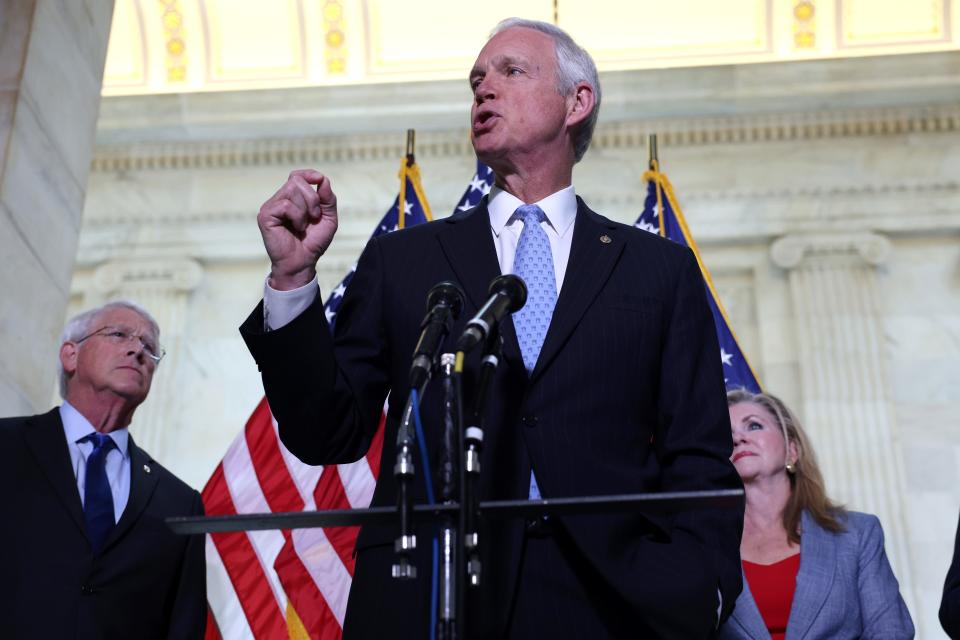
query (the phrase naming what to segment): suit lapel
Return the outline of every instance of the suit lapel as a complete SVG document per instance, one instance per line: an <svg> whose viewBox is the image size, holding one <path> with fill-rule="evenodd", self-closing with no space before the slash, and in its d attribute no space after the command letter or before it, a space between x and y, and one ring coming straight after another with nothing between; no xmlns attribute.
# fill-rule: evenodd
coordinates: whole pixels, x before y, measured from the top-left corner
<svg viewBox="0 0 960 640"><path fill-rule="evenodd" d="M536 379L558 353L586 311L606 282L625 245L618 226L593 212L578 198L578 210L574 228L570 255L562 287L548 332L531 379Z"/></svg>
<svg viewBox="0 0 960 640"><path fill-rule="evenodd" d="M469 301L473 308L472 312L468 307L464 314L468 318L487 301L490 282L501 274L496 252L492 239L486 197L484 197L478 206L465 214L453 216L445 219L448 224L443 227L438 234L442 249ZM507 318L502 322L500 327L504 342L504 354L506 358L520 362L522 369L522 360L518 343L511 319Z"/></svg>
<svg viewBox="0 0 960 640"><path fill-rule="evenodd" d="M104 546L105 550L124 535L138 519L148 504L156 488L159 478L159 474L151 457L138 448L131 437L128 442L130 458L130 492L126 506L116 526L111 532Z"/></svg>
<svg viewBox="0 0 960 640"><path fill-rule="evenodd" d="M754 600L745 576L743 576L743 590L737 600L736 605L731 615L731 621L739 626L746 636L755 640L770 640L770 635Z"/></svg>
<svg viewBox="0 0 960 640"><path fill-rule="evenodd" d="M795 592L788 622L786 637L792 640L802 640L808 633L812 624L819 614L831 589L836 567L836 541L834 536L820 528L807 513L803 511L801 526L801 549L800 564Z"/></svg>
<svg viewBox="0 0 960 640"><path fill-rule="evenodd" d="M38 466L50 482L56 494L81 531L86 535L86 528L83 514L83 510L76 479L72 471L72 465L61 418L57 408L45 414L28 418L23 433L28 448L36 460Z"/></svg>

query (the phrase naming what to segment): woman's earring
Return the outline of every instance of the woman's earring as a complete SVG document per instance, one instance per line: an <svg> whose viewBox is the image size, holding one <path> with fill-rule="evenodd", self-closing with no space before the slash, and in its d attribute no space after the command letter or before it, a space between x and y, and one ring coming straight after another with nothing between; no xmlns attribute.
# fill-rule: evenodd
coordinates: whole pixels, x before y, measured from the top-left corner
<svg viewBox="0 0 960 640"><path fill-rule="evenodd" d="M786 470L789 474L795 474L796 472L796 468L795 464L791 462L787 462L785 466Z"/></svg>

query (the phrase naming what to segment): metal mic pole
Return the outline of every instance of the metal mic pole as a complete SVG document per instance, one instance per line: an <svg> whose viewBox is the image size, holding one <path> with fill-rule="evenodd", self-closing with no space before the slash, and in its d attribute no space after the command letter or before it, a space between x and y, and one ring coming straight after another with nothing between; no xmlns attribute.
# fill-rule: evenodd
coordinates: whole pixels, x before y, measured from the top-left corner
<svg viewBox="0 0 960 640"><path fill-rule="evenodd" d="M455 354L445 353L440 356L440 372L442 377L444 397L444 426L440 468L441 502L445 504L455 503L459 496L458 484L460 449L459 426L460 406L454 374ZM447 515L442 519L441 536L441 558L439 572L439 590L437 628L437 640L454 640L463 636L457 633L460 620L458 614L458 568L461 564L458 548L458 531L454 515Z"/></svg>
<svg viewBox="0 0 960 640"><path fill-rule="evenodd" d="M411 557L416 547L416 537L412 532L411 516L412 504L410 486L414 476L413 451L414 391L416 391L419 399L426 386L426 380L419 390L411 390L403 414L397 437L397 454L394 470L398 488L398 505L400 534L395 540L394 550L398 557L391 571L392 577L403 580L417 578L417 570Z"/></svg>
<svg viewBox="0 0 960 640"><path fill-rule="evenodd" d="M502 354L502 338L498 330L494 330L485 341L480 373L469 421L464 433L461 505L461 520L464 533L464 546L467 557L466 568L467 579L471 587L479 587L481 582L481 565L479 549L479 500L480 462L484 433L483 415L491 380L499 364Z"/></svg>

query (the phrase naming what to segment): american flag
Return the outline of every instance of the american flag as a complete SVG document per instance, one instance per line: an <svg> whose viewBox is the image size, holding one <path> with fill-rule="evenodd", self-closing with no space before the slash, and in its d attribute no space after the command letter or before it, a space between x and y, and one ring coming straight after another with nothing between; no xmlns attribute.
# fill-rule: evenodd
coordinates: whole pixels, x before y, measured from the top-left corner
<svg viewBox="0 0 960 640"><path fill-rule="evenodd" d="M659 167L654 161L652 169L644 173L643 178L647 183L647 193L643 211L634 224L637 228L658 234L693 250L701 270L707 292L708 301L713 317L720 347L720 356L728 389L745 388L754 392L760 392L759 381L738 343L726 313L714 286L709 272L703 260L678 204L673 188L667 176L659 171Z"/></svg>
<svg viewBox="0 0 960 640"><path fill-rule="evenodd" d="M495 180L495 176L492 170L483 163L478 160L475 174L465 190L457 206L455 207L454 212L466 211L476 206L483 197L488 194Z"/></svg>
<svg viewBox="0 0 960 640"><path fill-rule="evenodd" d="M352 552L358 531L356 527L227 533L206 536L208 615L206 639L314 639L331 640L340 638L354 566ZM321 509L363 508L370 504L380 465L384 420L365 458L352 464L321 466L304 465L280 443L276 423L264 397L254 411L241 434L233 442L202 493L206 514L264 513ZM402 161L400 173L401 192L375 229L372 237L432 219L421 185L418 166ZM493 183L493 173L478 161L477 172L454 211L466 210L477 204ZM328 297L324 310L331 327L353 274L353 268Z"/></svg>

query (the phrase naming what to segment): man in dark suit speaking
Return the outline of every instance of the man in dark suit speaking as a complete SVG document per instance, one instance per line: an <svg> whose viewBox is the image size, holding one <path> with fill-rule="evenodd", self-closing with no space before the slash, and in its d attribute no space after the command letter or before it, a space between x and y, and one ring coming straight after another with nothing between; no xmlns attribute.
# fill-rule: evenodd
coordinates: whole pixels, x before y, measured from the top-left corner
<svg viewBox="0 0 960 640"><path fill-rule="evenodd" d="M174 535L163 520L171 516L203 515L200 496L135 445L127 430L136 409L146 397L163 352L159 346L159 328L149 313L129 302L114 302L74 317L65 328L60 352L62 405L43 415L0 419L0 485L8 491L3 501L4 521L0 529L0 638L90 639L202 638L206 617L204 537Z"/></svg>
<svg viewBox="0 0 960 640"><path fill-rule="evenodd" d="M448 352L470 318L486 300L488 283L501 272L519 274L529 286L527 305L503 323L504 361L492 382L483 452L482 499L510 499L741 487L729 458L732 448L718 346L697 263L688 249L598 215L573 193L572 168L587 150L598 113L600 88L593 60L565 32L549 24L511 19L499 25L470 70L472 139L477 155L496 172L496 185L478 207L462 214L372 240L365 249L341 307L334 337L328 334L314 268L332 240L338 223L337 203L328 178L314 170L297 170L261 208L258 222L272 266L262 306L240 328L258 364L283 442L306 463L325 464L357 460L369 447L385 397L390 394L384 449L373 505L396 504L395 438L408 388L408 375L428 290L439 281L456 280L466 292L465 309L445 347ZM742 587L738 553L742 511L694 511L675 516L615 515L554 518L545 522L504 521L486 524L480 534L483 568L481 589L470 594L467 622L470 637L561 638L710 637ZM390 579L396 527L365 527L358 539L356 569L344 626L345 637L426 637L430 603L430 530L421 530L416 558L421 577L411 582ZM427 392L421 408L429 453L435 464L442 425L442 393ZM465 366L466 389L479 367L479 354L472 353ZM424 502L422 473L414 484L417 502Z"/></svg>

